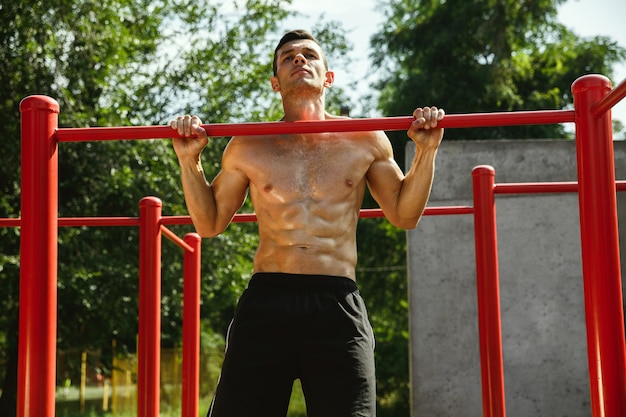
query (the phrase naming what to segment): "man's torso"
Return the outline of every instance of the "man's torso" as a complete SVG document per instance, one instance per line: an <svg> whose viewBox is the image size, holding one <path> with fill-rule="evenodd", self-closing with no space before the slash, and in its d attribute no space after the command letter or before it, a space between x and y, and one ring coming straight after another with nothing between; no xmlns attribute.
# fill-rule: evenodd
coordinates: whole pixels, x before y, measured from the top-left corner
<svg viewBox="0 0 626 417"><path fill-rule="evenodd" d="M371 165L380 155L380 133L328 133L304 135L287 135L264 137L238 137L231 144L236 150L228 157L237 158L236 165L249 179L250 195L258 220L260 242L255 257L255 272L280 272L304 274L327 274L355 278L356 252L356 225L366 185L366 174Z"/></svg>

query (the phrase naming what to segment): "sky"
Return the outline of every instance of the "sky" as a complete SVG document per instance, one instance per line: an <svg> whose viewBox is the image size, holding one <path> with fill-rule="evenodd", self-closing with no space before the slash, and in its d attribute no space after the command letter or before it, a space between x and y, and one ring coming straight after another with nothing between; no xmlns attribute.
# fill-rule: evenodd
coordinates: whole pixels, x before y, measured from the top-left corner
<svg viewBox="0 0 626 417"><path fill-rule="evenodd" d="M285 23L285 30L299 28L313 30L313 26L318 20L319 13L324 13L328 19L340 21L348 32L348 40L354 44L353 63L349 74L336 70L335 84L341 86L343 79L346 84L348 80L361 79L358 84L361 91L366 93L373 78L369 75L372 70L369 59L369 39L381 25L384 18L381 11L377 11L377 0L293 0L292 8L307 16L288 19ZM609 37L621 46L626 48L626 28L622 22L626 14L626 0L568 0L558 8L558 20L578 35L585 37L600 35ZM619 119L626 125L626 98L613 108L613 119ZM615 68L614 79L611 80L614 87L626 78L626 61Z"/></svg>

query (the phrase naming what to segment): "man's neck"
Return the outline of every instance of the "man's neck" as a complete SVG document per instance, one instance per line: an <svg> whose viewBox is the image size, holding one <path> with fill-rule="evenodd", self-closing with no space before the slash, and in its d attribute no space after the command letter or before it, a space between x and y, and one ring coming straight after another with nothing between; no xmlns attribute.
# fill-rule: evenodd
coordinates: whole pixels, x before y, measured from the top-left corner
<svg viewBox="0 0 626 417"><path fill-rule="evenodd" d="M286 121L313 120L324 120L326 115L324 99L323 97L316 101L306 100L287 100L283 99L283 103L284 115L283 120Z"/></svg>

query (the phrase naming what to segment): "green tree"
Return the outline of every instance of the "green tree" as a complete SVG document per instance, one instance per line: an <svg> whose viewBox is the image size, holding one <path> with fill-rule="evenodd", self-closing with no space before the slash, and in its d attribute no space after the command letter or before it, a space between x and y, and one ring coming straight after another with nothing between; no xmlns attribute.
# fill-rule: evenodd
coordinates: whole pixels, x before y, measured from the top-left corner
<svg viewBox="0 0 626 417"><path fill-rule="evenodd" d="M29 94L46 94L56 98L61 106L60 126L70 127L165 123L172 116L185 112L200 114L212 122L270 120L280 118L277 99L268 87L273 47L279 36L277 23L286 16L290 1L266 0L227 2L222 6L210 1L192 2L185 0L113 0L105 2L55 0L45 3L34 1L0 3L0 112L2 133L0 175L0 217L19 217L19 101ZM59 235L59 348L106 348L116 338L118 350L133 350L137 328L137 229L114 227L87 228L61 228ZM140 197L153 194L164 200L163 214L185 214L176 158L167 140L113 142L65 143L59 145L60 163L59 216L135 216ZM202 315L209 331L223 333L251 269L252 248L256 245L255 225L234 223L221 237L203 240ZM15 415L15 398L19 272L19 228L0 228L0 277L2 308L0 317L0 375L2 379L1 415ZM163 245L163 339L167 345L179 342L181 326L181 251L165 241ZM348 44L335 21L318 25L317 37L328 43L328 50L341 57ZM216 139L204 152L206 176L211 177L219 170L220 154L227 141ZM339 108L346 96L339 89L328 98L332 108ZM180 235L192 230L190 226L171 227Z"/></svg>
<svg viewBox="0 0 626 417"><path fill-rule="evenodd" d="M99 105L99 101L112 74L132 62L140 64L148 62L155 51L154 35L162 19L162 3L119 1L106 3L55 1L43 3L38 1L4 2L0 5L0 88L0 118L3 140L0 146L2 160L0 176L0 216L5 217L18 217L20 204L19 157L19 101L29 94L47 94L58 98L63 110L61 121L64 125L81 126L98 123L106 118ZM1 294L3 309L0 315L1 353L4 360L2 370L2 397L0 401L0 413L7 416L15 414L15 389L17 354L17 320L19 261L19 228L1 228L0 233L0 279L3 290ZM64 176L60 192L61 206L73 204L71 194L76 190L83 190L84 201L93 200L99 189L87 189L82 177L75 177L70 181L73 170L65 165L61 167ZM80 269L61 264L60 293L63 297L65 286L75 290L70 296L84 304L95 297L86 297L84 292L76 299L80 287L74 277L63 279L68 271ZM67 239L71 231L60 235L60 240ZM118 117L108 122L117 123L123 119ZM60 334L65 333L61 322ZM69 211L62 207L61 214Z"/></svg>
<svg viewBox="0 0 626 417"><path fill-rule="evenodd" d="M572 104L570 85L578 76L593 72L611 75L612 65L625 58L625 50L606 37L579 38L556 21L556 7L563 2L559 0L542 0L535 2L503 0L468 1L386 0L381 8L385 16L384 25L371 39L373 65L381 76L373 88L380 92L378 108L385 115L407 115L418 105L435 105L445 108L449 114L463 113L569 108ZM409 415L408 331L406 274L401 269L406 263L406 240L404 232L391 227L385 222L362 222L359 226L359 278L377 336L377 375L380 415ZM568 136L562 125L547 125L480 129L451 129L446 131L446 140L454 139L551 138ZM404 132L389 132L397 161L403 167L407 137ZM384 238L385 246L376 243Z"/></svg>
<svg viewBox="0 0 626 417"><path fill-rule="evenodd" d="M459 0L437 1L414 0L400 1L388 0L385 9L385 24L372 40L374 64L386 70L377 86L381 92L379 107L386 114L407 114L419 103L439 105L449 113L462 113L566 108L572 104L570 88L573 81L581 75L593 72L611 75L612 65L625 58L626 51L607 37L579 38L556 21L556 8L564 0L542 0L533 2L506 0L466 1ZM567 136L562 125L541 125L533 126L451 130L446 133L446 139L554 138Z"/></svg>

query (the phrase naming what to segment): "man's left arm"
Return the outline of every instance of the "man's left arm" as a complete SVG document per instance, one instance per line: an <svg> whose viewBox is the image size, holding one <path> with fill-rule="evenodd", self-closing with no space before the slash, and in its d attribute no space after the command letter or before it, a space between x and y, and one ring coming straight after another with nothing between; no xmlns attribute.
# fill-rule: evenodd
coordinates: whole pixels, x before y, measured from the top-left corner
<svg viewBox="0 0 626 417"><path fill-rule="evenodd" d="M383 158L374 162L368 173L368 184L372 194L379 204L388 220L397 227L407 229L414 228L419 221L429 198L434 174L436 153L443 137L443 129L438 127L438 123L444 116L444 111L435 107L417 108L413 114L415 119L406 133L415 142L416 148L414 158L407 174L403 175L394 160L390 143Z"/></svg>

